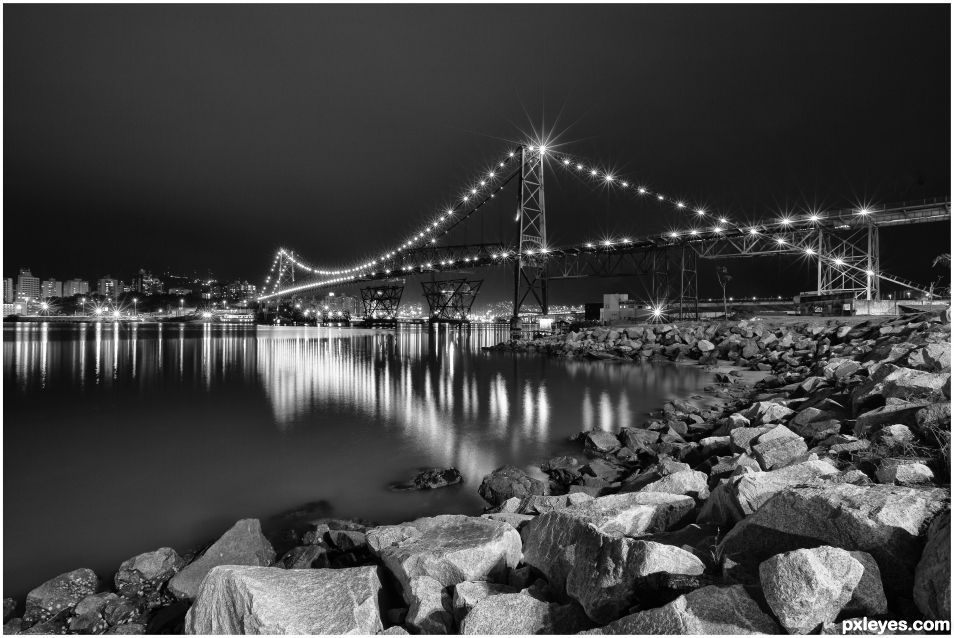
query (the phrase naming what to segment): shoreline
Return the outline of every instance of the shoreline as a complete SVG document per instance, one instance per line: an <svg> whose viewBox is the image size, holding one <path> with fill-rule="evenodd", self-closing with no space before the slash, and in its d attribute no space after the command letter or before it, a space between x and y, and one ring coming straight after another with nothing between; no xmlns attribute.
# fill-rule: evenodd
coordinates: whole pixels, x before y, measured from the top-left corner
<svg viewBox="0 0 954 638"><path fill-rule="evenodd" d="M937 539L949 532L950 325L929 312L898 319L816 322L695 322L588 329L574 334L501 344L491 349L610 360L663 360L710 367L713 378L700 408L686 396L668 401L640 426L616 433L580 432L576 457L557 457L541 464L549 481L537 480L519 468L497 468L477 488L489 507L483 514L427 517L403 524L378 526L332 519L306 520L266 538L257 519L240 521L201 555L182 557L168 547L125 561L106 592L91 570L77 570L48 581L30 594L24 623L13 622L5 598L4 634L33 623L33 630L109 633L202 630L267 614L264 608L239 612L237 598L249 587L281 588L283 578L304 578L297 587L374 592L387 606L351 614L359 633L451 633L492 633L507 623L512 605L538 624L509 626L515 633L574 633L581 630L646 634L647 614L678 616L673 602L726 600L730 633L748 629L769 633L798 626L784 601L773 599L773 583L793 587L791 562L818 558L797 553L826 551L824 562L840 561L864 577L869 594L863 616L912 619L937 603L917 582L950 582L949 553L946 574L925 574L918 561L923 551L941 551ZM856 516L890 492L892 499L916 495L924 502L906 515L918 533L896 548L838 546L838 530L799 530L797 548L783 540L798 515L816 515L834 498ZM594 524L599 548L590 571L560 555L567 543L584 552ZM288 609L283 630L322 629L314 610ZM450 577L444 550L451 537L470 543L468 565L456 564ZM851 595L834 612L817 599L808 622L824 627L850 607ZM624 579L600 566L599 552L610 546L630 572ZM408 553L433 559L421 574L394 557ZM872 575L888 567L904 571L904 587ZM753 539L770 546L754 568L749 555ZM217 586L229 586L233 600L214 597ZM646 554L663 570L645 573ZM947 453L947 475L937 460ZM336 613L329 608L319 614L326 621ZM905 554L897 565L884 557ZM227 562L211 560L219 549Z"/></svg>

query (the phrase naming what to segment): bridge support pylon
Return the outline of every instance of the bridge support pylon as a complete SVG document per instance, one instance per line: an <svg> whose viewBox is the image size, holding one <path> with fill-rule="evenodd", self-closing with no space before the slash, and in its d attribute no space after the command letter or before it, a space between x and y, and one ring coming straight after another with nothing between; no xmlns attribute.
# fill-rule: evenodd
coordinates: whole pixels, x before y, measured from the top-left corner
<svg viewBox="0 0 954 638"><path fill-rule="evenodd" d="M517 318L525 302L532 302L534 311L538 311L542 315L548 315L547 283L548 284L546 254L547 249L544 189L544 158L545 150L538 147L530 148L523 146L520 151L521 155L521 170L517 219L519 226L518 256L514 266L514 289L513 316Z"/></svg>
<svg viewBox="0 0 954 638"><path fill-rule="evenodd" d="M391 320L396 319L405 285L401 284L389 284L387 285L366 287L361 289L361 295L365 319L374 321L382 319Z"/></svg>
<svg viewBox="0 0 954 638"><path fill-rule="evenodd" d="M471 309L483 280L469 280L463 278L457 279L421 281L423 292L429 307L429 318L430 322L453 323L468 323Z"/></svg>

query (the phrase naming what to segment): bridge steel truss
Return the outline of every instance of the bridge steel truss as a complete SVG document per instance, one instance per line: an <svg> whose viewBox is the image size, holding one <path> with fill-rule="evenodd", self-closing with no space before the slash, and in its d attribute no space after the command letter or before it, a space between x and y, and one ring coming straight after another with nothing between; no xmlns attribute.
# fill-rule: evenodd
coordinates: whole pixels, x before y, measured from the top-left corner
<svg viewBox="0 0 954 638"><path fill-rule="evenodd" d="M441 322L467 322L472 307L481 286L483 280L469 280L465 278L457 279L450 279L426 281L421 282L423 293L428 304L430 320Z"/></svg>
<svg viewBox="0 0 954 638"><path fill-rule="evenodd" d="M513 317L517 317L528 298L533 302L533 308L543 315L548 315L548 271L546 222L544 188L544 156L542 152L528 149L525 145L521 150L521 173L519 193L517 221L519 225L518 255L514 267Z"/></svg>
<svg viewBox="0 0 954 638"><path fill-rule="evenodd" d="M375 319L379 318L392 319L396 317L399 309L401 299L405 286L403 282L361 288L361 295L365 319Z"/></svg>
<svg viewBox="0 0 954 638"><path fill-rule="evenodd" d="M922 293L929 293L922 285L880 272L880 228L887 227L950 220L950 202L946 200L914 203L866 211L863 215L857 210L828 213L815 219L808 218L787 223L776 223L756 233L744 230L723 231L720 235L690 240L700 257L707 259L755 257L796 253L812 255L816 260L816 294L847 294L857 299L880 300L880 281L885 280ZM842 263L837 263L830 259L819 259L818 255L836 258Z"/></svg>

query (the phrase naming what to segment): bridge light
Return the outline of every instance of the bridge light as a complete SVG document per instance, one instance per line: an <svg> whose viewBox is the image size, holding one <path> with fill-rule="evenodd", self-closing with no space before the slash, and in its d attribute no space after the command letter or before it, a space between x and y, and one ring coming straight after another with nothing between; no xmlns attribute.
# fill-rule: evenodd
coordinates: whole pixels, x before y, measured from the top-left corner
<svg viewBox="0 0 954 638"><path fill-rule="evenodd" d="M715 233L719 233L723 232L723 228L720 226L716 226L712 229Z"/></svg>
<svg viewBox="0 0 954 638"><path fill-rule="evenodd" d="M605 181L609 183L609 182L613 182L614 178L612 175L608 175L608 173L605 177Z"/></svg>
<svg viewBox="0 0 954 638"><path fill-rule="evenodd" d="M463 198L463 201L466 202L469 200L469 197L465 195Z"/></svg>
<svg viewBox="0 0 954 638"><path fill-rule="evenodd" d="M810 222L815 222L819 221L820 217L819 215L815 214L810 214L808 218Z"/></svg>
<svg viewBox="0 0 954 638"><path fill-rule="evenodd" d="M480 186L485 186L486 184L486 182L482 180L480 183Z"/></svg>
<svg viewBox="0 0 954 638"><path fill-rule="evenodd" d="M727 219L723 217L719 219L720 223L724 224L728 224L729 223Z"/></svg>
<svg viewBox="0 0 954 638"><path fill-rule="evenodd" d="M494 171L490 171L488 175L489 178L493 178L495 177L495 173Z"/></svg>
<svg viewBox="0 0 954 638"><path fill-rule="evenodd" d="M435 244L436 242L436 238L431 238L430 242L431 244Z"/></svg>
<svg viewBox="0 0 954 638"><path fill-rule="evenodd" d="M596 176L598 173L598 171L594 169L591 169L590 174L592 176Z"/></svg>
<svg viewBox="0 0 954 638"><path fill-rule="evenodd" d="M613 244L614 243L610 240L604 240L602 243L606 246L612 246Z"/></svg>
<svg viewBox="0 0 954 638"><path fill-rule="evenodd" d="M685 207L685 204L682 202L677 202L676 204L677 208L679 208L681 209Z"/></svg>
<svg viewBox="0 0 954 638"><path fill-rule="evenodd" d="M631 243L631 240L628 238L623 238L622 241L624 243Z"/></svg>
<svg viewBox="0 0 954 638"><path fill-rule="evenodd" d="M693 230L690 230L690 235L695 236L697 236L699 232L699 231L695 229L691 229Z"/></svg>
<svg viewBox="0 0 954 638"><path fill-rule="evenodd" d="M837 257L834 261L835 265L841 266L845 265L845 263L842 259L838 258Z"/></svg>
<svg viewBox="0 0 954 638"><path fill-rule="evenodd" d="M471 191L470 191L472 195L474 195L478 192L477 191L476 189L471 189Z"/></svg>
<svg viewBox="0 0 954 638"><path fill-rule="evenodd" d="M866 270L866 275L870 277L875 275L874 271L870 270Z"/></svg>
<svg viewBox="0 0 954 638"><path fill-rule="evenodd" d="M581 164L577 164L576 166L577 170L582 170L583 168L583 166Z"/></svg>
<svg viewBox="0 0 954 638"><path fill-rule="evenodd" d="M660 194L661 195L657 195L657 199L660 201L664 200L665 198L664 196Z"/></svg>
<svg viewBox="0 0 954 638"><path fill-rule="evenodd" d="M677 238L679 237L679 233L677 232L673 232L669 233L669 236L673 238Z"/></svg>
<svg viewBox="0 0 954 638"><path fill-rule="evenodd" d="M569 159L564 159L563 162L564 165L569 165L571 163Z"/></svg>
<svg viewBox="0 0 954 638"><path fill-rule="evenodd" d="M780 245L784 245L786 242L787 241L783 238L777 238L776 242Z"/></svg>
<svg viewBox="0 0 954 638"><path fill-rule="evenodd" d="M705 213L704 209L700 208L696 209L695 208L695 213L701 216L705 215Z"/></svg>
<svg viewBox="0 0 954 638"><path fill-rule="evenodd" d="M504 162L500 162L499 165L500 167L504 167L505 165L505 163Z"/></svg>
<svg viewBox="0 0 954 638"><path fill-rule="evenodd" d="M639 194L646 194L647 190L645 188L641 187L639 187L638 190Z"/></svg>
<svg viewBox="0 0 954 638"><path fill-rule="evenodd" d="M622 187L628 187L629 185L627 181L622 181L624 182L621 182Z"/></svg>
<svg viewBox="0 0 954 638"><path fill-rule="evenodd" d="M783 217L779 222L783 225L789 225L792 223L791 219L787 217Z"/></svg>
<svg viewBox="0 0 954 638"><path fill-rule="evenodd" d="M547 151L548 150L546 145L542 144L539 147L539 152L541 155L546 153Z"/></svg>
<svg viewBox="0 0 954 638"><path fill-rule="evenodd" d="M529 255L533 255L534 254L534 250L532 248L530 249L525 250L525 254Z"/></svg>
<svg viewBox="0 0 954 638"><path fill-rule="evenodd" d="M749 234L752 235L756 235L758 234L758 230L754 227L749 229Z"/></svg>
<svg viewBox="0 0 954 638"><path fill-rule="evenodd" d="M492 256L492 259L497 259L498 257L497 253L494 253L490 256Z"/></svg>
<svg viewBox="0 0 954 638"><path fill-rule="evenodd" d="M514 158L515 153L512 151L510 151L508 156L512 158L513 156Z"/></svg>
<svg viewBox="0 0 954 638"><path fill-rule="evenodd" d="M865 207L858 210L858 214L863 215L861 216L869 215L871 211L866 207Z"/></svg>
<svg viewBox="0 0 954 638"><path fill-rule="evenodd" d="M814 255L815 253L815 251L811 248L806 248L804 252L808 255Z"/></svg>
<svg viewBox="0 0 954 638"><path fill-rule="evenodd" d="M593 248L594 246L594 244L592 243L587 243L584 245L588 248Z"/></svg>

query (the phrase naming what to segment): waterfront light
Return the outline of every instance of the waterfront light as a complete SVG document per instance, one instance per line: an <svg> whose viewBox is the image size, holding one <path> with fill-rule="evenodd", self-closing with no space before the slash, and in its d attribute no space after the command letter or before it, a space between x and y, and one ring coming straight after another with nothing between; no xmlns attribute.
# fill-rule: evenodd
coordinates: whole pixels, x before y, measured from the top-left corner
<svg viewBox="0 0 954 638"><path fill-rule="evenodd" d="M871 211L866 207L865 207L858 210L858 214L864 216L869 215Z"/></svg>
<svg viewBox="0 0 954 638"><path fill-rule="evenodd" d="M677 232L672 232L668 235L673 238L677 238L679 237L679 233Z"/></svg>

